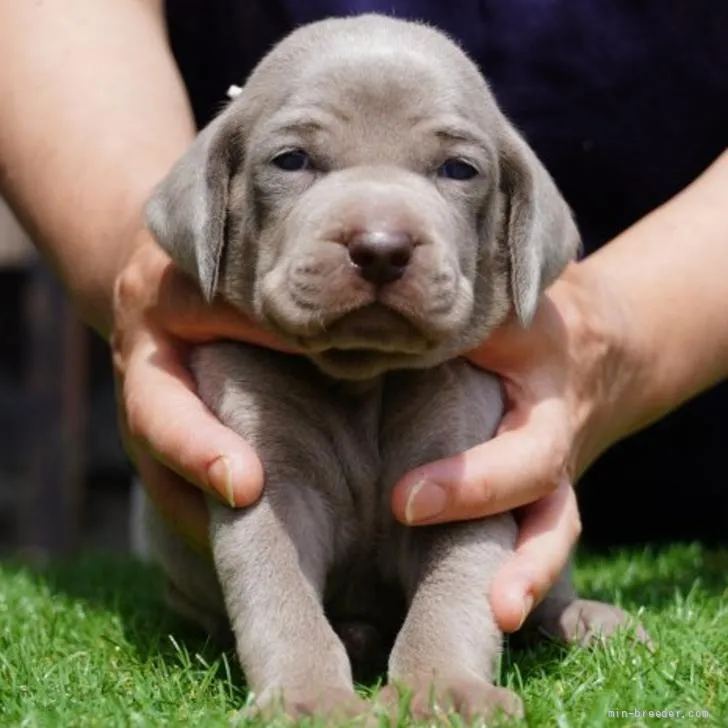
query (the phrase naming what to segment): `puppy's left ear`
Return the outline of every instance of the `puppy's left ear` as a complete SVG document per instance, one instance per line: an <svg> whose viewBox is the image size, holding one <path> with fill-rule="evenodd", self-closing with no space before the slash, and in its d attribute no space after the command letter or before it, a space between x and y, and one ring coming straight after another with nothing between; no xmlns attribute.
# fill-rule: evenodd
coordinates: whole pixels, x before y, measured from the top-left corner
<svg viewBox="0 0 728 728"><path fill-rule="evenodd" d="M512 301L519 321L526 326L531 321L535 313L540 295L560 274L569 261L576 257L580 247L580 237L570 209L558 190L554 181L528 145L512 127L508 126L505 131L501 151L501 186L507 202L505 243L508 247Z"/></svg>
<svg viewBox="0 0 728 728"><path fill-rule="evenodd" d="M242 157L242 136L232 108L225 111L200 132L194 143L156 188L145 209L146 224L158 243L186 273L194 279L206 300L211 301L216 292L226 237L226 223L230 180Z"/></svg>

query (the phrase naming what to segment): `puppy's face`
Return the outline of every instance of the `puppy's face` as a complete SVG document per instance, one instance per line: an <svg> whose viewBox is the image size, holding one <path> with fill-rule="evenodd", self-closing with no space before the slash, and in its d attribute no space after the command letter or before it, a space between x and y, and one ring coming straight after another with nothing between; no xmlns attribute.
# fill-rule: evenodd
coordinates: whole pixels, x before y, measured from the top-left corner
<svg viewBox="0 0 728 728"><path fill-rule="evenodd" d="M433 60L418 48L393 52L388 40L375 37L367 44L350 44L333 54L314 58L271 116L258 119L248 136L242 168L233 179L230 206L231 242L248 236L254 248L227 243L221 292L229 300L254 311L258 319L309 353L323 369L336 376L361 376L388 368L415 364L452 351L473 320L478 266L488 274L488 287L479 303L482 329L503 318L508 309L507 259L497 253L496 236L482 227L503 214L497 153L466 88L452 83ZM252 278L243 273L254 259L256 272Z"/></svg>
<svg viewBox="0 0 728 728"><path fill-rule="evenodd" d="M371 377L392 368L432 365L475 345L514 308L527 321L540 291L573 254L577 237L567 209L549 177L498 110L483 79L467 58L445 36L423 26L369 16L314 24L292 34L260 64L235 102L210 126L161 187L149 208L150 227L161 244L197 279L208 296L217 293L307 353L328 375L352 379Z"/></svg>

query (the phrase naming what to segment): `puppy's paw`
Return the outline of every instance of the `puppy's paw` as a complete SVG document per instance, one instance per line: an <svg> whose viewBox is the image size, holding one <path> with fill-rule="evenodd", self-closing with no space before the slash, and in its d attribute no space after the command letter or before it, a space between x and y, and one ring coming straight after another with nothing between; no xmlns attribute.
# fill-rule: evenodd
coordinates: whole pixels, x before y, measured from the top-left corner
<svg viewBox="0 0 728 728"><path fill-rule="evenodd" d="M610 638L618 629L631 629L635 639L651 648L653 643L642 626L628 613L612 605L591 600L575 599L559 609L551 610L538 621L539 631L558 640L589 647L602 639Z"/></svg>
<svg viewBox="0 0 728 728"><path fill-rule="evenodd" d="M338 687L309 685L302 687L277 688L264 691L256 702L251 711L247 711L247 717L263 718L270 721L283 715L295 721L309 717L323 720L335 725L366 715L370 712L370 704L359 696L352 690Z"/></svg>
<svg viewBox="0 0 728 728"><path fill-rule="evenodd" d="M435 682L411 682L407 685L388 685L380 691L379 700L382 706L393 720L400 721L408 714L413 720L426 721L445 717L449 714L456 713L468 722L476 720L489 721L500 716L507 718L523 716L523 705L521 699L513 692L507 689L495 686L482 679L466 676L439 680Z"/></svg>

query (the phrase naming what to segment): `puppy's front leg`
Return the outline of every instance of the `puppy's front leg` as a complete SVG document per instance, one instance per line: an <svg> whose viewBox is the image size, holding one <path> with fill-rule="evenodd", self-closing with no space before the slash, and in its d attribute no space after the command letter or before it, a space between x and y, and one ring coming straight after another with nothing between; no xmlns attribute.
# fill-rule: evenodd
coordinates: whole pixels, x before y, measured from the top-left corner
<svg viewBox="0 0 728 728"><path fill-rule="evenodd" d="M477 522L414 529L403 536L400 560L401 575L411 596L409 611L391 654L389 666L389 682L395 686L412 690L410 710L415 718L430 718L443 710L454 710L468 719L488 716L500 710L509 715L521 715L521 701L514 693L492 684L495 662L500 652L502 636L494 620L487 599L489 583L497 567L512 550L516 534L515 522L508 514Z"/></svg>
<svg viewBox="0 0 728 728"><path fill-rule="evenodd" d="M315 714L341 715L362 712L362 705L354 693L350 665L344 646L327 621L322 606L322 594L332 552L331 524L319 494L303 486L281 488L269 482L261 502L243 511L234 511L217 504L211 504L211 536L215 562L236 640L238 653L250 688L256 694L258 709L275 711L281 708L292 717Z"/></svg>

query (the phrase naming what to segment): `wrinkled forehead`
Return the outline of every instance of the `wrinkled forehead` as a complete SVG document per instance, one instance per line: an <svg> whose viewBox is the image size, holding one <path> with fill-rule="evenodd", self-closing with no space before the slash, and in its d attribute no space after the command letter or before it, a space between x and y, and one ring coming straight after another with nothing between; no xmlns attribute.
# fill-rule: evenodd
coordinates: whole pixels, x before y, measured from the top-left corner
<svg viewBox="0 0 728 728"><path fill-rule="evenodd" d="M277 77L276 101L259 119L260 133L268 136L344 129L350 140L366 145L367 141L400 140L406 134L441 134L469 143L489 146L489 137L499 123L499 113L485 82L470 61L454 46L444 39L436 38L436 42L422 42L422 38L395 38L383 35L367 38L327 37L328 43L312 45L279 60L272 69Z"/></svg>

